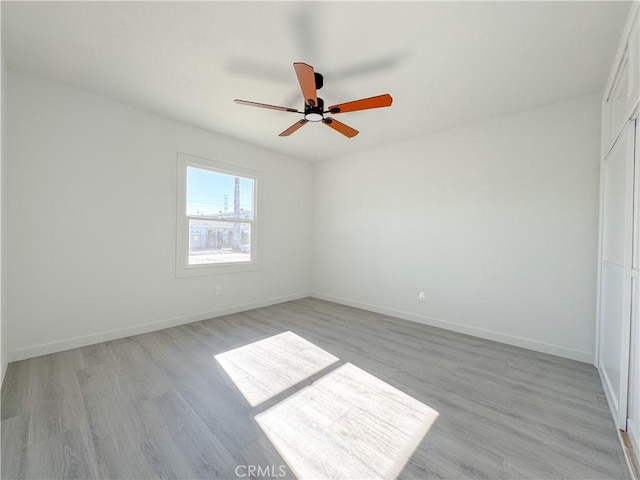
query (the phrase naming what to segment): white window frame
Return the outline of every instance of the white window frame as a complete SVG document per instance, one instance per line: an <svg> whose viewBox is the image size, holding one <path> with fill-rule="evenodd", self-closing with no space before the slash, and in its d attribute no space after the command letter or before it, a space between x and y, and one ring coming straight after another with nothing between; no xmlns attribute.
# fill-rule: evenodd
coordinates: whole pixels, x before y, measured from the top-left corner
<svg viewBox="0 0 640 480"><path fill-rule="evenodd" d="M176 277L189 277L250 271L259 269L258 240L259 225L258 220L258 213L260 172L178 152L177 157L178 170L177 175L176 267ZM238 221L244 223L251 223L251 261L203 264L190 265L188 262L189 250L189 218L187 214L187 167L193 167L233 176L252 179L253 185L252 219L224 219L224 221ZM210 217L198 217L199 219L216 220L221 219Z"/></svg>

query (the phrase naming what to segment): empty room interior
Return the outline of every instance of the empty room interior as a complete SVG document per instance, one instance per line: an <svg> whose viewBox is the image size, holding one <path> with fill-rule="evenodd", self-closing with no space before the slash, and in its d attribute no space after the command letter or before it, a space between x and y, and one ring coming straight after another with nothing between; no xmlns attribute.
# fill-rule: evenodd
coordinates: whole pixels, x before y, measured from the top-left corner
<svg viewBox="0 0 640 480"><path fill-rule="evenodd" d="M640 479L640 129L640 1L428 2L213 1L43 2L1 1L1 254L0 259L1 475L2 479Z"/></svg>

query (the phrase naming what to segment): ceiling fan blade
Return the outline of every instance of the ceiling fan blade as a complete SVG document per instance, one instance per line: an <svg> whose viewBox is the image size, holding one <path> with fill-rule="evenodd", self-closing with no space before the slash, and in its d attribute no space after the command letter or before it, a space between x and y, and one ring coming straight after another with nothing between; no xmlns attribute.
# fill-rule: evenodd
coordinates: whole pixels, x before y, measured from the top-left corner
<svg viewBox="0 0 640 480"><path fill-rule="evenodd" d="M237 99L233 101L238 104L257 107L276 110L283 111L298 113L303 113L293 108L277 106L266 104L249 101Z"/></svg>
<svg viewBox="0 0 640 480"><path fill-rule="evenodd" d="M290 135L309 122L305 119L303 119L295 123L290 127L286 129L286 130L279 134L281 137Z"/></svg>
<svg viewBox="0 0 640 480"><path fill-rule="evenodd" d="M344 135L350 138L356 136L359 132L351 127L334 119L330 118L324 118L322 121L324 124Z"/></svg>
<svg viewBox="0 0 640 480"><path fill-rule="evenodd" d="M314 106L318 105L315 76L313 67L301 62L297 62L293 64L297 75L306 105Z"/></svg>
<svg viewBox="0 0 640 480"><path fill-rule="evenodd" d="M377 108L391 106L393 99L389 94L386 94L377 96L344 103L332 106L328 108L328 111L333 114Z"/></svg>

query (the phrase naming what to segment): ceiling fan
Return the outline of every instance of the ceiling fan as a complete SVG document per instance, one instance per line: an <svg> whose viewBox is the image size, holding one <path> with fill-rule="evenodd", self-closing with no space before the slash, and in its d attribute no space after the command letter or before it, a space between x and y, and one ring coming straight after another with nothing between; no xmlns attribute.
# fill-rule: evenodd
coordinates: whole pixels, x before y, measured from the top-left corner
<svg viewBox="0 0 640 480"><path fill-rule="evenodd" d="M389 94L385 94L330 106L325 111L323 99L317 96L317 91L323 87L323 76L314 71L313 67L301 62L297 62L293 64L305 100L303 112L293 108L277 106L238 99L233 100L238 104L289 112L303 114L304 118L300 120L278 135L282 137L290 135L309 122L321 122L349 138L356 136L359 132L351 127L330 117L325 117L325 114L334 114L391 106L393 99Z"/></svg>

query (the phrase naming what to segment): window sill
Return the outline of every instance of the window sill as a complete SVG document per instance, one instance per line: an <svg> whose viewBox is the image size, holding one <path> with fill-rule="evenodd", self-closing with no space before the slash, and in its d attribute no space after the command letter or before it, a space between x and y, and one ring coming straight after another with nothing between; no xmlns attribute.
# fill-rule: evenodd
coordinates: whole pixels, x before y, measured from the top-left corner
<svg viewBox="0 0 640 480"><path fill-rule="evenodd" d="M260 265L256 262L245 262L247 263L224 264L213 264L201 265L178 268L176 271L176 278L185 278L205 276L213 276L221 274L239 273L260 270Z"/></svg>

